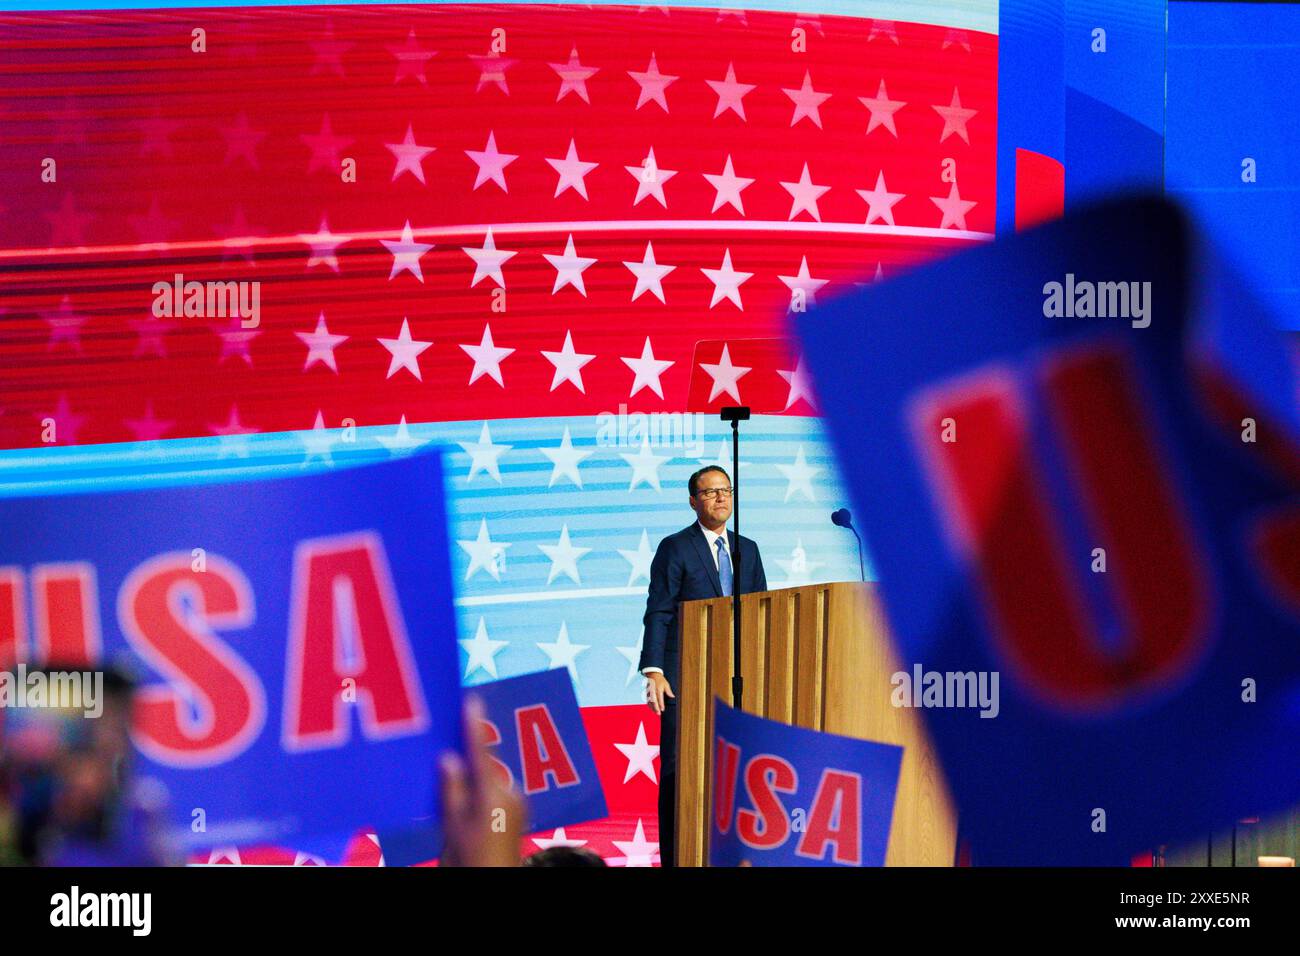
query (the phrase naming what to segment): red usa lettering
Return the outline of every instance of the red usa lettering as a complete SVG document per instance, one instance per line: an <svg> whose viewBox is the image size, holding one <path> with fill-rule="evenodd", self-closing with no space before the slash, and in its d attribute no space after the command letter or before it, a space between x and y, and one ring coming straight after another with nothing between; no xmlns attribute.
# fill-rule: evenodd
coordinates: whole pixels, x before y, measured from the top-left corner
<svg viewBox="0 0 1300 956"><path fill-rule="evenodd" d="M525 795L531 795L554 788L558 789L576 785L582 781L548 706L544 702L515 708L513 712L513 723L516 734L519 761ZM488 755L494 771L505 785L513 787L515 782L510 766L496 756ZM503 736L497 724L486 718L481 721L488 746L495 748L502 744Z"/></svg>
<svg viewBox="0 0 1300 956"><path fill-rule="evenodd" d="M860 866L863 860L862 829L864 781L859 773L830 767L824 767L805 819L801 811L787 809L780 795L794 795L798 789L798 773L787 759L773 754L760 754L744 759L739 747L718 735L716 739L714 770L714 824L720 834L729 833L734 821L738 841L756 851L771 851L784 845L794 833L799 835L794 852L797 856L820 861L828 858L841 865ZM738 782L742 780L750 806L736 809Z"/></svg>
<svg viewBox="0 0 1300 956"><path fill-rule="evenodd" d="M1028 368L1041 388L1046 412L1057 431L1078 503L1097 539L1104 542L1111 569L1106 582L1126 632L1122 651L1109 655L1098 645L1077 569L1055 516L1042 465L1031 448L1030 399L1016 369L999 365L925 391L912 406L911 429L934 492L938 511L950 541L981 590L999 649L1046 706L1096 712L1171 683L1190 671L1208 650L1217 591L1176 487L1171 481L1145 408L1141 386L1128 355L1108 344L1060 349ZM944 421L960 423L961 438L946 441L942 427Z"/></svg>
<svg viewBox="0 0 1300 956"><path fill-rule="evenodd" d="M128 573L117 594L116 613L123 637L164 681L140 688L133 720L133 738L142 752L158 763L180 767L212 766L236 758L259 737L267 721L266 693L261 678L221 634L249 629L257 619L254 587L237 564L210 553L202 569L196 569L188 552L171 552L150 557ZM430 718L381 539L373 531L301 541L296 549L287 639L282 744L295 752L345 746L352 733L349 703L354 702L361 735L376 740L415 734L427 728ZM76 562L33 566L32 570L0 566L0 666L32 659L90 665L103 658L97 575L93 563ZM27 608L27 577L31 577L31 630Z"/></svg>

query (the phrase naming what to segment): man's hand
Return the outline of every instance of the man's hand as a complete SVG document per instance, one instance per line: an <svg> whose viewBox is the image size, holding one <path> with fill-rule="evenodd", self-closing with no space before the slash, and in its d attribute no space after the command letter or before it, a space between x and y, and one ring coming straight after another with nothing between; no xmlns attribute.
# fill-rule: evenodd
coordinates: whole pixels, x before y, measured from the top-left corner
<svg viewBox="0 0 1300 956"><path fill-rule="evenodd" d="M662 672L652 672L646 676L648 682L646 687L647 703L656 714L662 714L666 706L666 698L676 698L669 684Z"/></svg>

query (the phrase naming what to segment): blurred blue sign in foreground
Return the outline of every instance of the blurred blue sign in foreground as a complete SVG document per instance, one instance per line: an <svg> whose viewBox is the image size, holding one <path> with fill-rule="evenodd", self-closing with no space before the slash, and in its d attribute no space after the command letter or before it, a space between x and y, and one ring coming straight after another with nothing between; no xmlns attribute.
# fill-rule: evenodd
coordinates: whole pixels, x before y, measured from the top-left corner
<svg viewBox="0 0 1300 956"><path fill-rule="evenodd" d="M1163 202L1137 199L1104 205L923 268L801 316L798 331L868 544L903 667L943 673L1000 672L1001 708L993 720L968 707L934 706L925 709L978 864L1125 864L1133 854L1300 800L1300 436L1295 359L1258 300L1178 211Z"/></svg>
<svg viewBox="0 0 1300 956"><path fill-rule="evenodd" d="M356 830L436 817L435 754L461 747L460 689L440 459L435 453L293 478L0 500L0 609L0 657L81 667L126 661L140 676L132 734L142 759L137 770L166 784L173 835L188 848L243 844L341 847Z"/></svg>

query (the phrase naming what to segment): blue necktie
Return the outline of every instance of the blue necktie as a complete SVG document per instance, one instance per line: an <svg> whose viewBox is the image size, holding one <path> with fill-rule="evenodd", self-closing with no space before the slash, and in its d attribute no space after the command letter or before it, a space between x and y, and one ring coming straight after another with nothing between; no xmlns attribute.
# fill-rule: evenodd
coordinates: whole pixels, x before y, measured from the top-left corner
<svg viewBox="0 0 1300 956"><path fill-rule="evenodd" d="M733 570L731 561L723 537L718 537L715 542L718 555L718 567L722 596L731 596L733 589Z"/></svg>

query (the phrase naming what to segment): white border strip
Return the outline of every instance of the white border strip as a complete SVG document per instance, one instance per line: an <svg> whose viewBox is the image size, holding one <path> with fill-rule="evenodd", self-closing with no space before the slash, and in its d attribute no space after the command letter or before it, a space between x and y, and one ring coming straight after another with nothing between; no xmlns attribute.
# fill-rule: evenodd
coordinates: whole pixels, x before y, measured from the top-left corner
<svg viewBox="0 0 1300 956"><path fill-rule="evenodd" d="M502 604L525 603L549 600L564 600L628 596L645 596L648 591L648 586L617 587L526 592L516 592L499 595L480 595L457 598L454 603L459 607L470 607Z"/></svg>

